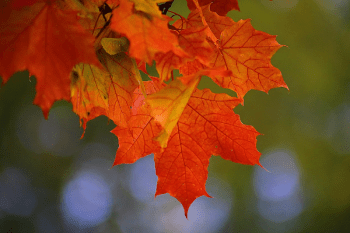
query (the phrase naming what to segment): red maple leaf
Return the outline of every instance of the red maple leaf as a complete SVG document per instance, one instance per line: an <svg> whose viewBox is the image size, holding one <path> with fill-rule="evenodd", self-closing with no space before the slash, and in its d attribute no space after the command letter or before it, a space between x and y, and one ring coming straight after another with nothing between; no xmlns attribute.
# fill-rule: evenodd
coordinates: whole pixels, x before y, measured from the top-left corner
<svg viewBox="0 0 350 233"><path fill-rule="evenodd" d="M252 89L268 92L271 88L280 87L288 88L283 80L281 72L271 64L271 58L276 51L283 46L276 41L276 37L261 31L255 30L251 25L249 20L241 20L235 23L230 17L224 17L208 11L209 4L201 8L206 22L216 38L220 38L216 47L213 43L217 41L210 41L215 52L212 57L211 67L217 67L224 66L234 74L230 77L212 78L217 84L225 88L228 88L236 92L239 97L243 98L246 93ZM194 28L204 24L198 8L189 15L187 20L178 20L173 24L177 27L182 27L187 29ZM187 74L192 69L195 72L204 67L196 62L189 62L179 69Z"/></svg>
<svg viewBox="0 0 350 233"><path fill-rule="evenodd" d="M222 32L219 46L220 46L212 60L212 66L224 66L234 74L230 77L220 78L212 78L216 83L222 87L231 89L237 93L241 99L250 89L260 90L267 93L271 88L282 87L288 88L283 79L281 72L271 64L271 57L278 49L282 47L276 40L276 36L270 35L264 32L255 30L251 25L249 20L241 20Z"/></svg>
<svg viewBox="0 0 350 233"><path fill-rule="evenodd" d="M178 33L178 38L180 47L187 53L185 57L184 55L181 56L171 51L164 54L158 53L155 58L156 62L156 67L159 74L161 80L167 81L170 77L172 70L180 68L187 61L195 59L202 63L202 64L209 65L212 57L213 51L211 46L206 39L205 35L205 31L206 27L193 27L183 30Z"/></svg>
<svg viewBox="0 0 350 233"><path fill-rule="evenodd" d="M157 53L167 53L168 51L172 51L182 56L186 54L178 48L178 41L176 36L168 30L168 23L171 19L171 18L164 16L159 17L145 13L147 12L135 11L133 2L125 1L121 1L119 7L113 10L113 15L111 23L111 28L115 31L124 35L130 40L130 51L129 49L130 56L142 60L151 65L154 58Z"/></svg>
<svg viewBox="0 0 350 233"><path fill-rule="evenodd" d="M101 48L97 52L98 57L105 68L101 69L95 66L81 63L74 68L72 75L77 77L72 77L73 81L71 84L73 111L77 113L84 122L83 125L85 131L87 121L91 120L101 115L104 115L113 120L115 124L126 127L131 114L130 106L132 105L132 93L138 85L136 78L137 73L136 64L133 64L134 61L124 53L119 53L115 55L110 55Z"/></svg>
<svg viewBox="0 0 350 233"><path fill-rule="evenodd" d="M160 150L159 144L153 139L160 133L161 129L159 124L155 122L151 114L151 109L145 105L145 99L139 87L134 93L134 100L132 106L132 115L129 120L127 127L118 126L110 132L114 133L118 138L119 146L113 166L124 163L133 163L138 159L148 155L156 151ZM150 77L155 81L149 81L145 82L146 93L151 94L156 92L163 88L166 85L161 83L156 78Z"/></svg>
<svg viewBox="0 0 350 233"><path fill-rule="evenodd" d="M260 153L256 150L256 137L260 134L251 126L243 125L238 116L231 110L242 101L224 94L214 94L208 89L203 90L194 90L186 106L170 136L167 147L161 150L159 145L152 140L161 130L152 117L151 110L143 104L144 98L139 91L133 107L144 106L140 110L136 110L131 118L130 128L117 127L112 132L118 136L120 145L114 164L131 163L151 153L155 153L156 173L158 177L156 196L161 194L168 193L178 199L184 207L186 218L189 206L198 197L204 195L210 197L205 190L205 183L207 179L209 159L212 155L219 155L225 159L244 164L259 164ZM155 79L145 84L148 95L159 90L160 85L159 80Z"/></svg>
<svg viewBox="0 0 350 233"><path fill-rule="evenodd" d="M225 16L229 11L234 10L240 10L238 4L237 0L198 0L199 5L202 6L212 3L210 7L210 9L212 12L216 12L218 14L222 16ZM196 7L193 1L194 0L187 0L187 4L189 9L192 10L196 9Z"/></svg>
<svg viewBox="0 0 350 233"><path fill-rule="evenodd" d="M0 73L3 78L3 83L6 83L13 73L28 69L31 75L35 75L37 80L36 88L37 94L33 102L42 108L45 118L47 118L49 110L54 102L61 99L70 100L70 73L74 65L81 62L99 65L93 46L94 42L94 37L90 34L78 23L76 12L62 11L54 1L45 2L41 1L29 1L27 6L26 1L20 0L16 0L1 10L0 17ZM12 9L12 5L19 7L23 7L18 10Z"/></svg>
<svg viewBox="0 0 350 233"><path fill-rule="evenodd" d="M252 165L260 165L259 160L260 154L256 147L256 137L260 134L251 126L244 125L233 111L249 90L254 89L267 92L274 87L287 87L282 78L281 72L271 64L271 57L282 46L276 42L276 37L254 29L248 20L234 21L225 15L232 9L239 10L237 0L188 0L188 6L192 11L187 19L182 18L169 26L171 18L161 14L157 4L163 0L107 0L72 1L56 0L14 0L9 4L0 4L0 73L5 84L13 73L26 69L37 78L35 103L41 107L46 118L54 101L64 99L72 102L74 111L80 116L85 130L86 122L100 115L104 115L113 120L118 126L111 131L119 138L119 147L113 165L131 163L153 152L158 180L155 196L168 193L178 199L184 207L186 217L191 203L198 197L203 195L210 197L205 188L208 172L209 159L213 154L237 163ZM231 97L225 94L214 94L209 89L197 90L202 75L207 75L222 87L234 90L239 98ZM151 77L152 81L143 82L138 69L147 73L146 63L151 64L155 59L160 78ZM172 73L176 67L184 76L174 80Z"/></svg>
<svg viewBox="0 0 350 233"><path fill-rule="evenodd" d="M210 8L211 4L208 4L201 7L202 12L208 25L210 29L217 38L220 38L221 32L225 29L231 26L235 23L232 19L226 16L219 16L217 13L210 11ZM187 19L182 18L174 22L173 26L177 28L184 29L195 27L199 27L203 26L202 19L201 17L198 9L194 8L188 16Z"/></svg>
<svg viewBox="0 0 350 233"><path fill-rule="evenodd" d="M156 172L158 179L156 195L168 193L178 199L184 207L186 216L190 205L196 198L203 195L209 196L205 190L205 183L207 179L209 159L212 155L219 155L223 158L234 162L252 165L259 164L260 153L256 150L256 137L260 134L251 126L243 125L238 116L232 110L233 107L240 103L240 100L223 94L214 94L210 90L206 89L202 91L198 90L194 92L171 135L167 146L162 153L155 153Z"/></svg>

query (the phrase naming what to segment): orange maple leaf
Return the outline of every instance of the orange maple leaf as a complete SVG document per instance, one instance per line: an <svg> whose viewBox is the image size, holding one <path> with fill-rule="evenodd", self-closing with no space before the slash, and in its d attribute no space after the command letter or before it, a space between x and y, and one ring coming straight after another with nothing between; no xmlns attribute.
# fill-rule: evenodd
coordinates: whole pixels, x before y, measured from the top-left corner
<svg viewBox="0 0 350 233"><path fill-rule="evenodd" d="M233 113L232 108L241 102L239 99L227 96L226 94L214 94L208 88L202 91L197 90L193 93L186 107L170 137L167 148L161 153L155 153L156 173L158 177L156 196L164 193L168 193L178 199L184 207L186 217L190 205L196 198L203 195L209 196L205 190L205 184L208 174L207 169L209 162L209 158L213 155L220 155L224 158L235 162L252 165L259 164L260 153L256 150L256 136L260 134L252 127L243 125L239 119L238 115Z"/></svg>
<svg viewBox="0 0 350 233"><path fill-rule="evenodd" d="M225 159L239 163L252 165L256 164L260 165L259 160L260 154L256 148L256 137L260 134L251 126L243 125L238 116L231 110L242 100L223 94L214 94L208 89L201 90L196 90L192 95L188 103L176 125L171 135L167 146L162 153L156 152L155 155L156 173L158 177L156 196L161 194L168 193L178 199L182 204L184 208L186 217L190 205L196 198L203 195L209 196L205 190L205 183L207 179L209 159L212 155L219 155Z"/></svg>
<svg viewBox="0 0 350 233"><path fill-rule="evenodd" d="M137 0L129 0L132 1L135 5L135 10L137 11L141 11L147 14L158 17L162 17L162 15L157 4L160 3L166 2L168 0L141 0L143 1Z"/></svg>
<svg viewBox="0 0 350 233"><path fill-rule="evenodd" d="M157 136L161 129L151 115L151 110L144 103L144 96L138 92L133 105L133 115L130 121L131 128L116 127L112 132L118 136L120 147L117 152L114 164L131 163L151 153L155 154L156 173L158 177L156 196L161 194L168 193L178 199L184 207L186 217L191 203L198 197L204 195L210 197L205 190L205 183L207 179L209 159L212 155L219 155L225 159L239 163L252 165L256 164L260 165L259 160L260 154L256 148L256 137L260 134L251 126L243 125L232 109L243 100L224 94L214 94L208 89L200 90L196 89L192 94L174 128L170 136L167 147L161 150L159 144L155 144L155 140L150 139ZM145 82L146 90L148 95L158 91L165 84L160 84L159 79Z"/></svg>
<svg viewBox="0 0 350 233"><path fill-rule="evenodd" d="M193 92L196 88L201 78L201 76L205 75L215 77L223 77L228 76L231 74L228 70L217 68L212 69L205 69L201 70L196 73L192 74L183 77L173 81L161 90L157 92L147 96L146 102L150 105L151 110L151 114L155 119L163 128L162 132L158 136L155 140L159 141L161 147L164 148L167 146L167 142L171 133L182 113L185 107Z"/></svg>
<svg viewBox="0 0 350 233"><path fill-rule="evenodd" d="M205 66L197 60L192 61L188 62L187 62L179 68L179 72L183 75L185 75L185 76L193 74L200 71L201 70L206 68L206 66Z"/></svg>
<svg viewBox="0 0 350 233"><path fill-rule="evenodd" d="M160 149L159 144L154 139L161 131L160 125L155 121L151 115L151 109L145 103L145 99L142 93L141 88L137 88L134 93L132 108L132 115L129 120L127 127L118 126L111 131L113 133L118 137L119 147L117 151L113 166L124 163L133 163L138 159L146 156ZM155 93L164 87L166 85L160 83L157 78L150 77L155 81L150 81L144 82L147 95L148 94Z"/></svg>
<svg viewBox="0 0 350 233"><path fill-rule="evenodd" d="M13 73L28 69L31 75L35 75L37 80L36 89L37 93L33 103L40 106L46 119L51 106L54 102L61 99L70 100L70 73L72 68L78 63L82 62L92 64L99 66L99 62L96 57L94 49L94 37L83 29L83 27L78 23L76 12L63 11L52 1L48 3L40 1L29 1L27 6L26 1L16 0L1 10L0 17L0 74L3 78L3 83L6 83ZM20 10L12 9L12 4Z"/></svg>
<svg viewBox="0 0 350 233"><path fill-rule="evenodd" d="M215 56L213 56L212 65L213 67L220 66L225 66L228 70L232 71L233 75L229 77L221 78L212 78L216 83L224 88L228 88L236 92L241 99L250 89L260 90L267 93L271 88L282 87L288 88L284 81L280 70L275 67L271 64L271 57L278 49L282 47L276 40L276 36L270 35L264 32L255 30L250 23L250 19L247 20L241 20L236 23L222 32L219 44L220 48L216 50Z"/></svg>
<svg viewBox="0 0 350 233"><path fill-rule="evenodd" d="M111 22L111 29L126 36L130 42L130 48L129 50L130 56L142 60L151 65L154 58L157 53L166 53L170 51L177 53L181 56L185 54L179 47L177 37L168 30L168 22L172 19L166 16L156 17L141 11L135 11L133 3L126 0L121 0L119 7L113 10L113 16Z"/></svg>
<svg viewBox="0 0 350 233"><path fill-rule="evenodd" d="M198 0L199 5L202 6L212 3L210 7L210 9L212 12L216 12L218 15L225 16L229 11L234 10L240 10L238 4L237 0ZM192 10L196 9L196 7L193 1L194 0L187 0L187 4L189 9Z"/></svg>
<svg viewBox="0 0 350 233"><path fill-rule="evenodd" d="M161 14L157 5L164 0L90 0L86 1L66 0L14 0L9 4L0 4L0 73L5 84L14 72L28 69L37 79L35 103L41 107L46 118L54 101L64 99L73 102L73 111L78 114L85 130L87 121L104 114L118 125L112 132L119 138L119 146L113 165L131 163L153 152L158 180L155 196L167 193L178 199L183 206L186 218L190 206L196 198L203 195L210 197L205 188L208 172L209 159L213 154L237 163L252 165L259 164L260 154L256 147L256 138L259 134L254 128L243 124L233 110L238 104L243 103L243 97L249 90L254 89L267 92L274 87L287 87L279 70L271 65L271 57L282 46L276 42L276 37L254 29L248 20L241 20L237 23L225 15L232 9L239 10L237 0L188 0L188 6L192 11L187 19L182 18L169 26L171 18ZM197 87L202 75L207 75L222 87L231 89L237 93L238 99L224 94L214 94L208 89L198 90ZM138 69L147 73L146 63L151 64L154 59L161 78L151 77L152 81L143 82ZM184 76L165 84L176 67Z"/></svg>
<svg viewBox="0 0 350 233"><path fill-rule="evenodd" d="M224 16L220 16L216 13L211 11L210 10L210 9L211 4L206 5L201 7L203 15L210 29L217 38L220 38L221 32L225 29L231 26L235 23L230 17ZM194 8L188 16L187 19L182 18L174 22L173 26L180 29L185 29L195 27L199 27L204 26L198 9Z"/></svg>
<svg viewBox="0 0 350 233"><path fill-rule="evenodd" d="M214 46L214 41L210 41L215 51L212 61L211 67L224 66L234 74L230 77L218 78L211 78L220 86L231 89L236 92L241 99L249 90L254 89L268 92L271 88L280 87L288 88L283 80L281 72L271 64L271 57L278 49L282 47L276 40L276 36L270 35L264 32L255 30L251 25L249 20L241 20L236 23L230 17L219 16L215 13L209 11L210 4L202 7L203 15L210 29L219 40L218 47ZM174 23L176 27L189 29L204 25L198 8L189 15L187 20L179 20ZM200 69L206 67L196 62L188 62L180 67L180 71L187 73L191 70L195 72Z"/></svg>
<svg viewBox="0 0 350 233"><path fill-rule="evenodd" d="M91 120L100 115L105 115L116 124L125 127L128 125L128 121L131 115L132 96L135 89L138 85L136 78L138 70L134 66L132 59L122 52L115 55L109 55L102 48L97 51L98 58L106 69L101 69L92 65L84 64L79 64L73 69L72 76L71 92L72 97L73 111L77 113L84 122L83 127L85 131L87 121Z"/></svg>
<svg viewBox="0 0 350 233"><path fill-rule="evenodd" d="M171 51L165 54L158 53L155 58L156 62L156 68L159 74L161 81L165 80L166 82L170 77L171 73L173 69L179 68L187 61L196 59L202 63L202 64L209 65L214 51L211 46L206 39L205 32L206 27L193 27L188 29L182 30L178 33L178 38L180 47L187 53L186 56L180 56Z"/></svg>

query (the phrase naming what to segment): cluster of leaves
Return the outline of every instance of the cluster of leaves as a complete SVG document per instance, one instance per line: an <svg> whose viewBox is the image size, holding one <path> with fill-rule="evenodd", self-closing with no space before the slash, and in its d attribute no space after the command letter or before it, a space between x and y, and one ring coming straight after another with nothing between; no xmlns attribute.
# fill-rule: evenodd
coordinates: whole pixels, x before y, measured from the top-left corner
<svg viewBox="0 0 350 233"><path fill-rule="evenodd" d="M81 124L85 130L87 122L103 114L118 125L112 132L119 138L119 145L114 164L131 163L153 152L158 179L156 195L168 193L182 203L186 217L190 205L198 197L203 195L210 197L205 188L209 159L213 154L237 163L253 165L259 164L260 154L256 148L256 137L260 134L251 126L244 125L232 109L243 102L243 97L251 89L267 92L274 87L287 87L279 70L271 65L270 58L281 46L275 41L276 37L254 29L248 20L234 21L225 15L231 10L239 10L237 0L186 0L191 13L185 18L169 10L173 1L156 0L6 0L0 7L0 74L5 84L16 71L27 70L37 78L35 104L40 106L46 119L54 102L63 99L72 103L74 112L79 115ZM213 93L208 89L200 90L196 87L204 74L220 86L235 91L238 97ZM154 60L160 77L150 77L151 81L142 81L140 70L146 73L146 63L151 65ZM171 25L167 13L176 15L180 18ZM183 76L174 79L173 69L178 69Z"/></svg>

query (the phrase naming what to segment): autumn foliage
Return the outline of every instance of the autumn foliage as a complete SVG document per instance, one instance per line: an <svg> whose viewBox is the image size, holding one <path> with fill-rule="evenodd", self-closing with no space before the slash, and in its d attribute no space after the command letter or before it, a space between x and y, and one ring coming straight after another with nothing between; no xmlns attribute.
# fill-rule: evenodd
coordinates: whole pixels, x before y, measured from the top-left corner
<svg viewBox="0 0 350 233"><path fill-rule="evenodd" d="M186 216L191 203L198 197L203 195L210 197L205 188L208 172L209 159L213 154L237 163L252 165L259 164L260 154L256 147L256 138L259 134L252 126L244 125L233 111L238 104L242 104L245 94L252 89L268 92L273 87L287 87L279 70L271 65L270 58L281 46L272 35L253 29L249 19L235 22L225 14L232 10L239 10L237 0L187 0L191 12L187 18L169 10L172 3L165 0L10 0L0 4L0 73L4 85L15 72L26 70L37 78L35 104L41 108L46 119L54 102L63 99L72 103L74 112L80 117L80 122L85 131L87 122L103 114L118 126L111 131L118 137L119 147L113 165L131 163L153 152L158 179L156 195L168 193L182 203ZM237 98L225 94L215 94L208 89L200 90L196 87L205 74L221 87L231 89L237 93ZM150 65L155 61L159 77L150 77L151 81L143 81L139 71L146 72L146 63ZM173 77L173 69L178 69L183 77Z"/></svg>

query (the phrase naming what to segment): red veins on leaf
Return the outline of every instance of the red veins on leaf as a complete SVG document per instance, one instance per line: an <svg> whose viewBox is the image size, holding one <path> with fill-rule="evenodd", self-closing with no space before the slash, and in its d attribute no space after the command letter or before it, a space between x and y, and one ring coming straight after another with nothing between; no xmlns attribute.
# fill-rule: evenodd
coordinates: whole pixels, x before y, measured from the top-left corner
<svg viewBox="0 0 350 233"><path fill-rule="evenodd" d="M124 126L128 126L128 121L131 115L132 93L138 85L135 75L138 71L134 65L132 59L124 53L119 53L115 55L110 55L102 48L95 52L105 69L101 69L93 65L81 63L74 68L72 73L71 92L71 101L73 105L73 111L77 113L84 122L83 125L85 131L87 121L91 120L101 115L105 115L119 125Z"/></svg>
<svg viewBox="0 0 350 233"><path fill-rule="evenodd" d="M80 117L81 124L85 130L87 122L101 115L105 115L118 125L111 132L118 136L119 146L113 165L133 163L139 159L153 153L158 181L155 195L169 193L183 205L186 217L191 203L199 196L211 197L204 188L208 175L209 158L214 155L233 162L250 165L259 165L260 154L256 147L258 133L252 126L244 125L232 110L242 102L247 92L252 89L266 92L275 87L287 87L279 70L271 64L271 57L282 46L276 42L276 37L254 29L249 19L235 22L225 14L231 10L239 10L237 0L187 0L191 12L187 18L181 17L170 26L171 18L161 13L158 4L164 4L164 0L78 0L12 0L0 5L0 73L4 85L16 71L27 70L37 78L35 103L41 108L46 119L53 102L63 99L72 103L74 112ZM216 83L237 93L238 98L212 93L210 89L199 90L197 86L203 75L209 76ZM146 63L151 64L154 60L160 77L150 77L152 81L142 81L140 70L147 74ZM183 77L174 77L173 70L178 68Z"/></svg>
<svg viewBox="0 0 350 233"><path fill-rule="evenodd" d="M155 122L151 114L151 110L148 105L145 104L145 99L140 88L135 90L133 97L132 114L129 120L129 126L127 127L118 126L110 132L114 133L118 138L119 146L113 166L125 163L133 163L138 159L146 156L160 149L159 144L153 139L159 134L161 130L159 123ZM152 77L153 81L149 81L145 82L146 93L149 94L155 93L163 88L166 84L158 82L156 78Z"/></svg>
<svg viewBox="0 0 350 233"><path fill-rule="evenodd" d="M225 29L221 34L220 47L217 51L212 61L212 66L221 66L223 65L234 74L230 78L220 79L213 79L216 83L225 88L229 88L236 92L242 98L249 90L253 89L263 91L267 93L270 89L277 87L283 87L287 88L287 86L283 80L281 72L270 63L272 55L281 47L275 39L277 37L269 35L267 33L255 30L251 25L249 20L241 20L230 27Z"/></svg>
<svg viewBox="0 0 350 233"><path fill-rule="evenodd" d="M130 48L129 52L131 56L144 61L151 65L155 55L160 52L165 53L169 51L173 51L182 55L181 51L177 51L178 42L176 36L170 32L167 26L170 18L165 16L158 17L147 13L148 12L136 11L134 8L134 4L128 1L121 1L120 6L114 10L111 25L111 29L112 29L126 36L130 41Z"/></svg>
<svg viewBox="0 0 350 233"><path fill-rule="evenodd" d="M236 114L231 109L241 102L239 99L231 97L225 94L214 94L208 89L204 90L196 90L191 96L182 114L170 136L167 147L161 152L155 153L156 172L158 179L156 195L168 193L178 199L184 207L186 216L190 205L196 198L203 195L209 196L205 189L205 183L207 179L208 172L209 158L213 155L219 155L225 159L238 163L254 165L259 163L260 154L256 148L256 136L260 134L252 127L243 125Z"/></svg>
<svg viewBox="0 0 350 233"><path fill-rule="evenodd" d="M164 54L157 54L155 60L157 65L156 66L158 72L161 80L167 81L170 77L173 69L178 69L188 61L195 59L206 65L209 65L213 54L213 50L209 43L206 39L205 32L206 27L201 26L182 30L178 31L178 39L180 47L188 54L184 56L180 56L171 51Z"/></svg>
<svg viewBox="0 0 350 233"><path fill-rule="evenodd" d="M3 84L17 71L29 70L30 74L35 75L37 80L36 90L37 92L34 102L42 108L45 118L47 118L49 110L54 102L61 99L70 100L70 74L73 67L77 63L82 62L99 65L93 46L94 39L92 35L86 32L82 26L78 23L76 15L72 12L66 11L62 11L55 2L29 1L30 5L18 10L12 10L10 4L2 10L0 18L0 36L1 40L0 47L0 73L3 78ZM13 4L17 6L24 6L25 1L14 1Z"/></svg>
<svg viewBox="0 0 350 233"><path fill-rule="evenodd" d="M235 24L235 23L231 18L224 16L220 16L216 13L211 11L210 9L210 5L206 5L202 7L202 12L208 25L215 36L219 39L222 31L227 28ZM198 9L194 9L188 16L187 19L183 20L177 20L174 24L174 26L184 29L188 28L197 27L203 26L202 19L201 17Z"/></svg>

